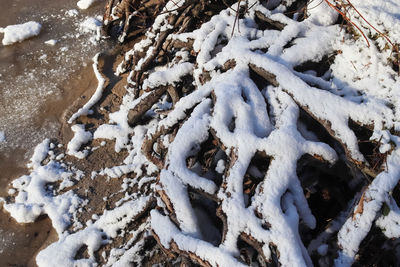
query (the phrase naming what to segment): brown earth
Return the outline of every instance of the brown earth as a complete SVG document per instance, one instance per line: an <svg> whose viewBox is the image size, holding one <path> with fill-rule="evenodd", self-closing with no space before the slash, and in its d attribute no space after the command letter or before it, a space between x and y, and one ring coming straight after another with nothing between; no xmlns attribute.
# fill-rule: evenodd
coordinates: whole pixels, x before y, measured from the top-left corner
<svg viewBox="0 0 400 267"><path fill-rule="evenodd" d="M0 239L2 244L0 247L0 262L6 266L35 266L34 257L39 251L57 239L57 235L51 225L51 221L45 216L41 217L37 222L29 224L19 224L5 212L1 209L0 216ZM63 95L60 99L47 103L43 107L38 117L38 121L47 119L56 120L62 125L57 137L52 137L65 145L72 137L72 133L66 121L68 114L72 114L77 108L82 106L90 97L97 87L97 80L93 72L92 66L87 66L77 72L62 86L63 90ZM24 160L24 150L12 153L11 157L0 155L0 195L4 197L7 193L9 183L14 179L20 176L28 173L28 169L21 164ZM78 166L82 169L88 169L90 165L95 162L99 162L99 158L105 159L98 153L90 155L86 166ZM113 149L109 149L106 154L109 159L108 165L111 166L113 159ZM106 147L112 148L112 145Z"/></svg>

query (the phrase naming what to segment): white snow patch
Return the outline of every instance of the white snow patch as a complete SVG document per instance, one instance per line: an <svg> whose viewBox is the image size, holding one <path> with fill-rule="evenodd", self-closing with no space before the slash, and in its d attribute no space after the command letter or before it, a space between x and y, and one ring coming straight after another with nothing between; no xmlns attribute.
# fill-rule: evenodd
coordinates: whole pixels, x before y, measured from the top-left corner
<svg viewBox="0 0 400 267"><path fill-rule="evenodd" d="M68 121L70 124L76 119L81 116L92 114L93 112L91 109L93 105L99 101L102 95L104 87L105 81L98 69L98 61L99 53L94 56L93 61L93 69L95 74L98 81L98 85L95 92L88 102L81 108L75 113L74 113Z"/></svg>
<svg viewBox="0 0 400 267"><path fill-rule="evenodd" d="M87 9L95 3L101 0L80 0L77 2L77 6L81 9Z"/></svg>
<svg viewBox="0 0 400 267"><path fill-rule="evenodd" d="M128 202L119 207L112 210L105 210L95 223L89 221L86 228L70 235L63 236L56 242L47 247L38 254L36 261L39 266L97 266L94 252L99 249L101 245L108 244L110 238L115 238L117 235L119 230L123 229L148 205L149 197L141 197L133 201ZM87 247L89 258L75 259L76 252L83 245L87 245Z"/></svg>
<svg viewBox="0 0 400 267"><path fill-rule="evenodd" d="M143 84L143 88L155 88L159 86L164 86L168 84L172 84L172 85L176 82L180 81L180 79L184 76L188 74L191 74L193 69L193 64L188 62L187 62L175 65L167 70L163 71L158 71L153 73L149 75L149 78L144 81Z"/></svg>
<svg viewBox="0 0 400 267"><path fill-rule="evenodd" d="M215 169L218 173L222 174L224 172L225 168L225 161L222 159L218 161L217 164L216 168Z"/></svg>
<svg viewBox="0 0 400 267"><path fill-rule="evenodd" d="M44 43L48 45L54 46L58 41L54 39L51 39L44 42Z"/></svg>
<svg viewBox="0 0 400 267"><path fill-rule="evenodd" d="M93 17L88 17L81 23L80 24L80 29L85 33L87 33L93 31L97 31L98 28L101 27L102 24L101 21Z"/></svg>
<svg viewBox="0 0 400 267"><path fill-rule="evenodd" d="M40 23L34 21L30 21L23 24L9 25L0 31L4 33L4 37L1 44L6 45L10 45L17 42L20 42L31 37L39 35L41 28L42 27Z"/></svg>
<svg viewBox="0 0 400 267"><path fill-rule="evenodd" d="M85 150L83 151L79 151L82 145L87 143L88 142L92 139L92 135L90 132L86 131L84 125L80 124L76 124L71 127L72 131L75 133L74 136L68 144L67 149L67 153L68 155L72 155L80 159L81 159L85 158L88 154L89 151Z"/></svg>
<svg viewBox="0 0 400 267"><path fill-rule="evenodd" d="M79 14L78 10L74 9L72 9L67 11L66 10L65 14L70 17L74 17L78 15Z"/></svg>
<svg viewBox="0 0 400 267"><path fill-rule="evenodd" d="M40 166L42 161L47 157L49 150L50 139L45 139L40 144L35 147L33 155L30 160L30 163L27 164L27 167L32 168L34 169L39 167Z"/></svg>
<svg viewBox="0 0 400 267"><path fill-rule="evenodd" d="M85 34L92 34L89 39L90 42L95 45L99 40L100 42L101 34L101 25L102 27L101 17L98 16L97 18L93 17L88 17L83 21L80 23L79 28L80 33Z"/></svg>
<svg viewBox="0 0 400 267"><path fill-rule="evenodd" d="M59 182L62 184L70 184L70 179L75 176L80 175L79 172L75 174L66 170L58 163L52 160L45 165L40 164L47 155L49 147L49 140L47 139L36 147L34 154L31 159L32 172L28 175L24 175L13 181L12 185L14 193L19 192L15 198L14 203L4 204L4 209L9 212L11 216L15 218L18 223L30 223L35 221L37 217L42 214L46 214L50 217L53 226L59 235L71 224L71 220L78 208L83 202L73 191L69 191L63 194L56 195L57 190L52 184Z"/></svg>

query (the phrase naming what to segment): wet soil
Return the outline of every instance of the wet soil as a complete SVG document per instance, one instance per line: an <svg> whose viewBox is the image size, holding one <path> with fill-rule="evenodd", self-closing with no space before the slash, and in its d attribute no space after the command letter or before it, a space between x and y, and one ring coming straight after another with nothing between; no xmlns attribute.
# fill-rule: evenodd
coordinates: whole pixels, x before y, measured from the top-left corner
<svg viewBox="0 0 400 267"><path fill-rule="evenodd" d="M46 0L16 0L11 2L0 0L0 6L8 7L0 10L0 27L34 20L42 23L42 30L39 36L10 46L0 46L0 131L5 132L6 142L0 143L0 197L6 197L9 183L15 178L28 173L26 166L27 160L31 155L36 144L44 138L51 137L56 138L61 135L61 126L65 116L65 110L85 93L89 95L94 91L97 85L97 80L93 72L90 59L96 52L102 50L104 45L96 45L87 43L89 36L85 35L75 38L70 37L76 33L78 23L87 17L96 13L101 14L102 2L87 11L80 11L76 17L69 17L65 15L65 11L77 8L75 0L60 1ZM29 224L19 224L0 208L0 266L35 266L34 258L38 251L57 240L57 235L51 226L51 221L45 216L41 217L37 222ZM48 46L43 43L50 39L58 39L59 43L54 46ZM0 40L4 37L0 33Z"/></svg>

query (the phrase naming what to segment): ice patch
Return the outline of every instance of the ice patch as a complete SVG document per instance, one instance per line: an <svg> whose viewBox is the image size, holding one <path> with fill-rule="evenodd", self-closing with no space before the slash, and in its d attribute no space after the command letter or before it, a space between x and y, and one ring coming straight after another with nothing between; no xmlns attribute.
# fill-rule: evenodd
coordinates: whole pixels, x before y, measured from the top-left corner
<svg viewBox="0 0 400 267"><path fill-rule="evenodd" d="M30 21L23 24L11 25L8 26L0 31L4 33L4 37L1 44L5 45L10 45L17 42L20 42L31 37L39 35L41 28L41 24L37 22L31 21Z"/></svg>

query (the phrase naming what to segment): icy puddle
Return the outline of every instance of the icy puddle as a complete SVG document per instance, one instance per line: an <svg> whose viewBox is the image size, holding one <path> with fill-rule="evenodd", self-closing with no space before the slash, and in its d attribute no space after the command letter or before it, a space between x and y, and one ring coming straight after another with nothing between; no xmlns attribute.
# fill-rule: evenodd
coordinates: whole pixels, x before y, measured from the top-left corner
<svg viewBox="0 0 400 267"><path fill-rule="evenodd" d="M0 6L8 8L0 9L0 27L4 28L10 25L21 24L31 21L38 22L41 26L39 34L26 40L9 45L0 45L0 195L5 196L8 182L25 173L25 163L31 155L33 148L47 136L57 137L64 111L87 89L95 86L97 81L93 73L91 59L98 52L107 48L107 42L99 39L99 34L103 4L101 0L85 10L79 9L76 1L22 0L8 1L0 0ZM43 243L50 233L51 225L48 219L43 219L38 224L32 225L18 226L6 213L0 212L0 263L15 264L27 263L35 252ZM0 42L5 35L0 32Z"/></svg>

